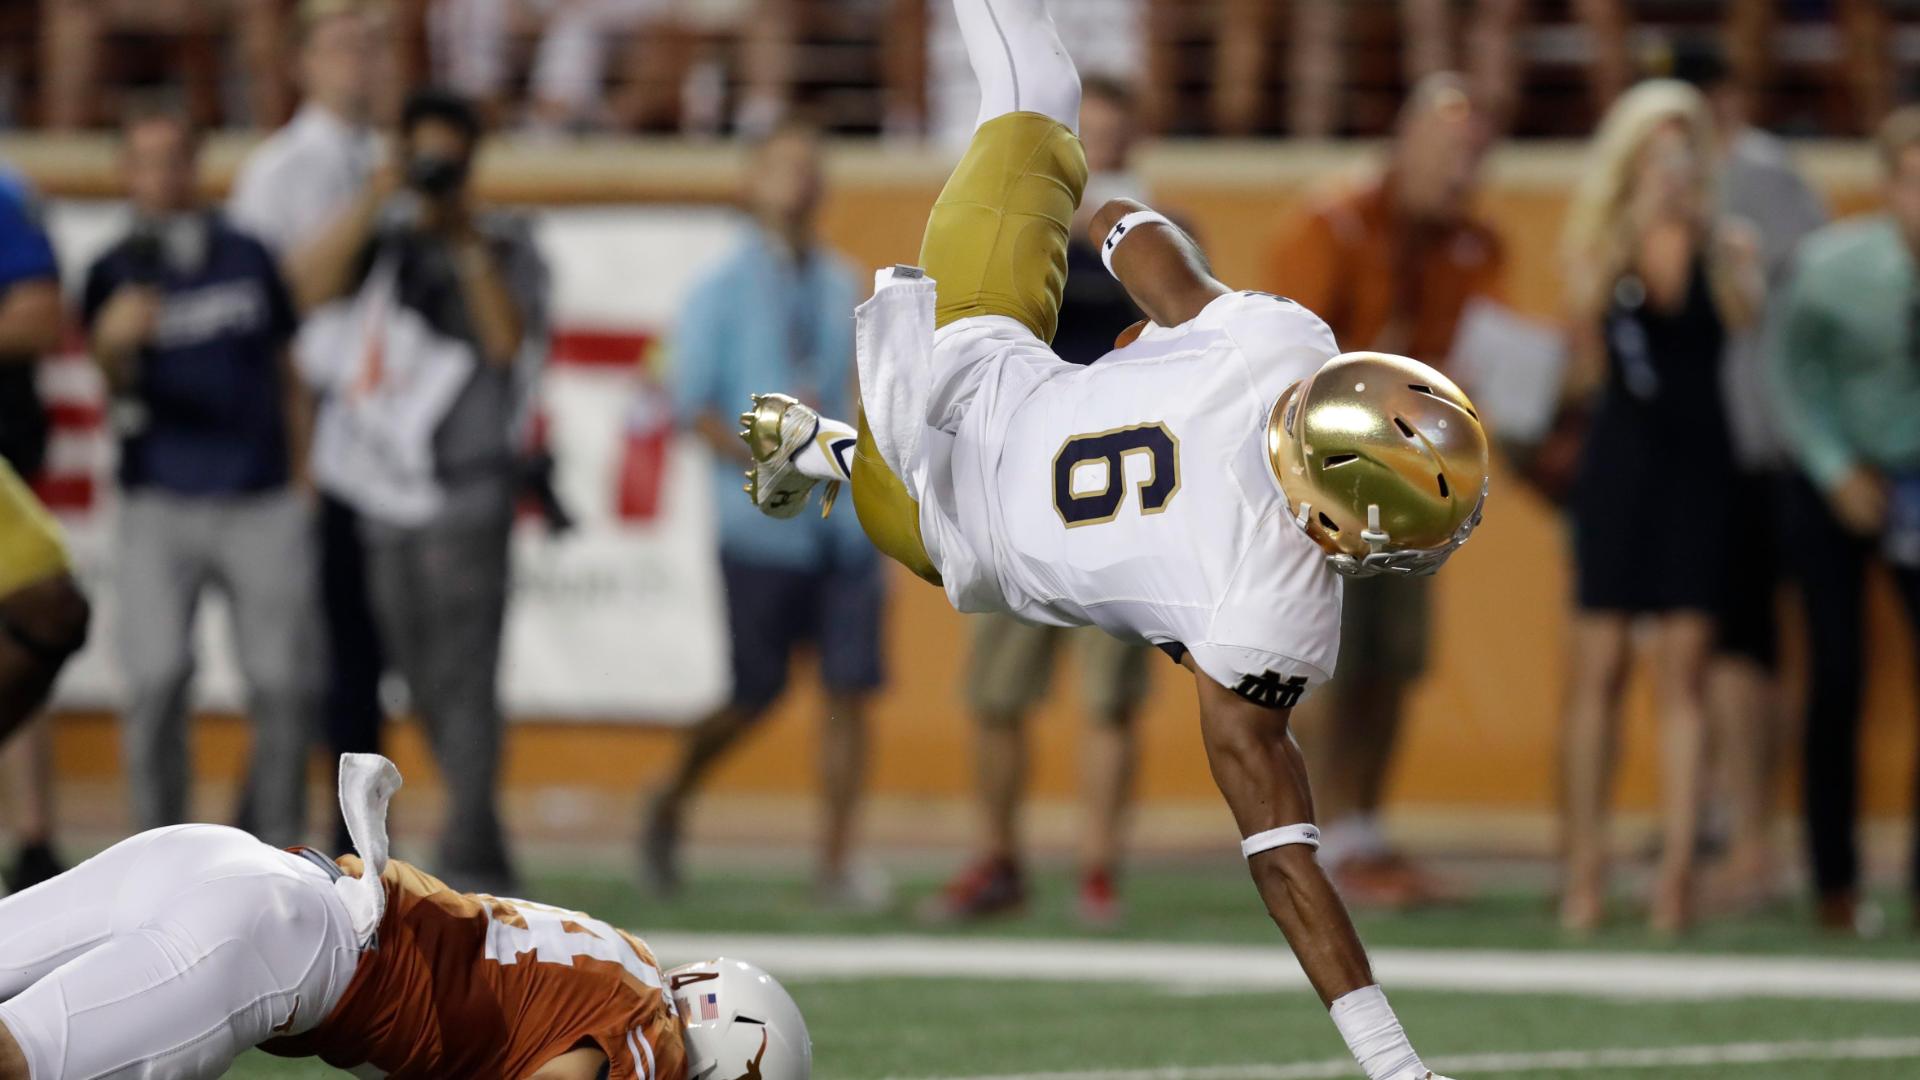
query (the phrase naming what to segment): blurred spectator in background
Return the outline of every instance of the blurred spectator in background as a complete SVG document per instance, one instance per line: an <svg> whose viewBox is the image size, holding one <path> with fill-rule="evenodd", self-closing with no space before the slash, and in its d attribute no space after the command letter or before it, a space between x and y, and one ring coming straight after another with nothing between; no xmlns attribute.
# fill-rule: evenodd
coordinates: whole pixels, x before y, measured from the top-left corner
<svg viewBox="0 0 1920 1080"><path fill-rule="evenodd" d="M1117 887L1137 752L1135 717L1148 689L1150 647L1126 644L1098 629L1033 626L1003 614L973 616L972 655L967 674L967 699L977 724L976 767L985 832L983 853L931 901L929 915L943 921L982 917L1023 908L1028 892L1017 819L1027 777L1025 720L1053 681L1055 662L1067 643L1077 648L1082 697L1090 723L1083 758L1084 837L1080 853L1079 917L1093 925L1111 925L1120 917ZM1085 221L1110 198L1149 196L1129 166L1137 130L1134 100L1128 85L1092 75L1083 81L1080 135L1087 157L1090 179L1068 251L1068 275L1053 350L1070 363L1091 364L1110 351L1121 332L1143 317L1118 281L1104 269L1098 250L1086 238Z"/></svg>
<svg viewBox="0 0 1920 1080"><path fill-rule="evenodd" d="M924 115L928 14L928 0L751 0L752 7L740 24L740 86L734 118L736 129L751 136L765 134L799 109L839 130L906 132ZM870 88L878 93L848 94L854 88ZM1106 7L1118 7L1118 0L1097 0ZM707 3L731 4L740 0L703 0Z"/></svg>
<svg viewBox="0 0 1920 1080"><path fill-rule="evenodd" d="M1207 104L1213 133L1242 136L1277 130L1296 137L1326 139L1354 132L1378 132L1390 115L1361 105L1359 98L1385 99L1380 73L1361 69L1372 49L1352 27L1356 13L1378 22L1388 5L1370 5L1364 12L1341 0L1299 0L1287 6L1266 0L1223 0L1204 35L1211 53L1213 82ZM1504 130L1516 107L1523 63L1518 47L1526 6L1523 0L1472 0L1470 5L1441 0L1397 0L1397 24L1389 48L1396 49L1404 85L1412 87L1436 73L1461 70L1478 109L1494 130ZM1171 20L1194 17L1195 6L1164 0L1154 5L1156 70L1164 83L1168 40L1178 33ZM1285 70L1285 124L1274 126L1275 70Z"/></svg>
<svg viewBox="0 0 1920 1080"><path fill-rule="evenodd" d="M1172 78L1171 72L1158 75L1148 69L1157 54L1149 47L1152 36L1161 31L1151 22L1163 0L1049 0L1049 12L1083 76L1127 81L1139 77L1139 85L1127 87L1134 94L1142 131L1161 130L1169 119L1158 114L1166 108L1164 83ZM926 14L927 94L927 131L939 140L963 148L972 135L980 109L979 84L971 68L952 4L943 0L907 0L911 4L923 6ZM1101 204L1083 197L1081 210L1088 215Z"/></svg>
<svg viewBox="0 0 1920 1080"><path fill-rule="evenodd" d="M1670 79L1640 83L1614 104L1597 135L1569 210L1564 250L1577 385L1598 388L1599 398L1571 498L1577 585L1565 735L1565 877L1560 920L1569 930L1591 931L1604 919L1608 853L1607 814L1618 735L1619 698L1628 670L1632 624L1645 617L1663 728L1662 852L1651 905L1651 923L1658 932L1679 933L1692 919L1707 731L1706 676L1725 590L1735 471L1720 378L1728 337L1751 325L1765 284L1752 237L1718 219L1714 138L1705 100L1690 86Z"/></svg>
<svg viewBox="0 0 1920 1080"><path fill-rule="evenodd" d="M381 638L407 686L448 785L449 803L438 863L461 889L497 893L514 879L496 806L504 724L497 686L508 589L510 535L532 390L547 350L547 272L525 220L475 207L468 178L484 129L475 104L446 91L422 90L407 99L396 152L404 191L381 179L297 261L300 294L324 308L302 340L301 361L308 378L327 395L316 430L314 471L327 490L353 505L360 516L371 601Z"/></svg>
<svg viewBox="0 0 1920 1080"><path fill-rule="evenodd" d="M380 154L372 124L374 104L383 80L379 50L382 21L375 6L364 0L310 0L302 5L298 59L299 83L304 96L298 113L246 158L236 177L228 208L233 222L265 243L283 262L297 257L363 193Z"/></svg>
<svg viewBox="0 0 1920 1080"><path fill-rule="evenodd" d="M383 87L380 12L364 0L310 0L303 5L298 69L305 100L295 119L261 144L240 167L227 209L233 224L262 240L296 282L299 261L315 256L318 240L365 195L380 154L370 115ZM317 510L321 601L326 635L325 732L333 754L379 752L383 711L378 686L385 665L368 596L364 548L353 506L321 485ZM335 815L333 851L353 848L342 821Z"/></svg>
<svg viewBox="0 0 1920 1080"><path fill-rule="evenodd" d="M1909 105L1887 117L1878 138L1888 213L1829 225L1805 241L1768 352L1775 402L1803 472L1790 489L1791 552L1801 581L1812 657L1810 698L1804 735L1806 828L1822 924L1835 929L1854 929L1859 914L1860 872L1856 844L1858 810L1858 739L1866 645L1862 629L1866 565L1876 560L1888 564L1912 629L1920 631L1920 404L1920 109ZM1920 829L1916 829L1913 892L1920 926Z"/></svg>
<svg viewBox="0 0 1920 1080"><path fill-rule="evenodd" d="M9 170L0 170L0 461L28 481L39 473L46 449L49 426L34 382L38 361L59 346L64 317L56 258L33 196L24 179ZM62 869L53 850L53 784L50 728L44 720L31 725L5 744L13 721L4 695L0 695L0 747L6 748L8 774L13 792L11 825L17 852L4 880L16 892L57 875ZM0 625L8 622L8 613L0 610ZM0 657L0 669L9 665Z"/></svg>
<svg viewBox="0 0 1920 1080"><path fill-rule="evenodd" d="M883 679L880 639L884 584L881 567L848 505L824 521L804 516L787 528L768 530L760 513L740 492L740 470L751 461L733 418L758 390L787 385L808 405L850 416L854 400L852 309L860 297L859 282L845 260L820 244L813 231L823 183L817 134L789 123L752 148L744 200L755 221L742 241L695 290L678 324L674 378L678 410L715 456L713 480L732 655L733 688L731 701L691 730L675 765L651 799L644 831L643 870L653 886L669 892L680 885L679 853L685 802L714 764L781 698L794 654L804 643L815 645L826 695L820 755L825 824L816 884L823 904L872 909L888 901L886 884L853 860L853 836L865 772L868 701Z"/></svg>
<svg viewBox="0 0 1920 1080"><path fill-rule="evenodd" d="M45 125L59 131L91 126L112 114L123 88L144 81L184 77L190 113L195 124L239 126L234 116L222 108L223 45L230 32L244 73L246 121L255 127L281 124L289 110L291 96L283 61L289 5L282 0L41 0L41 60Z"/></svg>
<svg viewBox="0 0 1920 1080"><path fill-rule="evenodd" d="M189 788L187 720L195 615L204 592L219 589L231 610L235 653L247 685L252 730L251 793L257 832L276 846L298 843L304 831L305 761L317 703L314 576L308 499L295 485L304 483L307 413L286 363L297 316L283 280L268 250L198 203L198 136L183 113L152 107L134 112L124 127L124 171L134 210L134 228L90 266L81 303L91 354L104 372L111 396L110 422L120 436L117 654L127 690L123 735L137 827L152 828L187 821Z"/></svg>
<svg viewBox="0 0 1920 1080"><path fill-rule="evenodd" d="M1445 368L1463 312L1471 300L1500 294L1506 256L1500 237L1472 211L1487 139L1483 120L1459 76L1443 72L1425 79L1405 104L1385 166L1366 181L1311 204L1273 246L1265 288L1292 298L1327 320L1342 348L1405 354ZM1307 726L1306 739L1315 740L1315 794L1324 831L1320 857L1350 903L1362 906L1410 906L1436 898L1435 884L1386 843L1377 822L1410 684L1424 672L1429 652L1431 585L1427 579L1385 576L1346 582L1340 665L1329 692L1330 713Z"/></svg>
<svg viewBox="0 0 1920 1080"><path fill-rule="evenodd" d="M1525 6L1522 0L1474 0L1472 14L1462 19L1448 0L1399 0L1401 63L1406 85L1414 86L1433 75L1455 69L1465 70L1477 107L1496 130L1504 129L1516 104L1520 65L1514 44ZM1343 92L1351 85L1346 67L1355 49L1345 33L1351 6L1341 0L1299 0L1291 6L1287 63L1291 84L1286 131L1297 137L1326 138L1342 134L1350 118L1343 106ZM1224 26L1220 47L1223 77L1214 97L1218 124L1223 133L1251 134L1256 128L1258 97L1238 87L1257 86L1261 71L1272 66L1254 52L1267 35L1250 31L1280 9L1261 0L1229 0L1239 18Z"/></svg>
<svg viewBox="0 0 1920 1080"><path fill-rule="evenodd" d="M1724 373L1724 391L1737 471L1731 506L1734 542L1726 551L1726 586L1708 684L1717 778L1730 841L1719 898L1743 909L1772 899L1776 873L1771 841L1775 802L1787 731L1786 689L1778 679L1780 589L1787 578L1782 503L1787 490L1786 455L1763 369L1762 342L1767 320L1758 317L1746 331L1732 335ZM1679 51L1673 75L1702 91L1712 114L1721 211L1755 234L1770 296L1784 282L1801 240L1827 220L1823 202L1795 167L1785 143L1752 125L1749 93L1715 47L1699 42Z"/></svg>
<svg viewBox="0 0 1920 1080"><path fill-rule="evenodd" d="M531 123L548 129L566 129L604 122L605 82L609 60L622 38L664 15L674 0L433 0L428 9L428 36L435 76L450 88L478 100L494 115L503 115L522 40L533 45L529 87Z"/></svg>

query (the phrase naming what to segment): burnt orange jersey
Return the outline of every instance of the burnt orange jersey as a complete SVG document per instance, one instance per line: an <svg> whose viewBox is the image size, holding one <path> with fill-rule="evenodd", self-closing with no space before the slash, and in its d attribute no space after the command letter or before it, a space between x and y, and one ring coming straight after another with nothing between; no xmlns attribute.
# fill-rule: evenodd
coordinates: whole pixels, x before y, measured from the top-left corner
<svg viewBox="0 0 1920 1080"><path fill-rule="evenodd" d="M393 860L382 875L388 901L374 943L363 953L344 997L317 1029L267 1043L262 1048L280 1056L316 1056L342 1070L370 1066L388 1077L520 1080L579 1044L596 1044L610 1059L609 1080L684 1080L686 1069L680 1020L662 986L660 966L641 940L589 916L529 902L459 893L410 864ZM363 868L356 856L336 860L344 872L357 877Z"/></svg>

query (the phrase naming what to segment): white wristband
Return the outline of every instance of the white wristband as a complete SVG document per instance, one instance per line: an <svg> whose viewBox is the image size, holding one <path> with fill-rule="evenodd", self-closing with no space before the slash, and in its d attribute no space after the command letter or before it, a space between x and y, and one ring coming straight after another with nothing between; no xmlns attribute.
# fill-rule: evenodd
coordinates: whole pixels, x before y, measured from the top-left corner
<svg viewBox="0 0 1920 1080"><path fill-rule="evenodd" d="M1289 845L1302 845L1317 849L1320 845L1320 831L1313 824L1297 824L1264 831L1244 838L1241 845L1244 857L1249 858L1266 851Z"/></svg>
<svg viewBox="0 0 1920 1080"><path fill-rule="evenodd" d="M1151 223L1158 223L1177 228L1170 219L1159 213L1151 210L1142 210L1126 214L1112 228L1101 247L1101 256L1104 264L1110 274L1114 273L1112 260L1114 251L1122 240L1133 230L1139 226Z"/></svg>

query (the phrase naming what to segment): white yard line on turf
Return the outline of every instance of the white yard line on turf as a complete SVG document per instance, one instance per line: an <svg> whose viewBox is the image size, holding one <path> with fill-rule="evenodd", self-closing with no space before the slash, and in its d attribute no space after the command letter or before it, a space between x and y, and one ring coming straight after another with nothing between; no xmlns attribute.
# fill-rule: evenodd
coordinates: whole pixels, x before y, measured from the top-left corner
<svg viewBox="0 0 1920 1080"><path fill-rule="evenodd" d="M1749 1064L1759 1065L1821 1061L1898 1060L1920 1058L1920 1038L1861 1038L1845 1040L1722 1044L1633 1049L1574 1050L1526 1053L1492 1053L1453 1056L1428 1063L1464 1074L1524 1073L1547 1069L1578 1070L1681 1068ZM1282 1065L1238 1065L1141 1069L1116 1069L947 1077L939 1080L1345 1080L1358 1074L1351 1058Z"/></svg>
<svg viewBox="0 0 1920 1080"><path fill-rule="evenodd" d="M649 937L657 954L676 963L720 954L747 957L778 975L805 978L956 978L1153 984L1181 994L1306 987L1304 976L1285 946L914 936L709 935L667 933ZM1771 999L1887 1001L1920 1001L1920 963L1804 957L1758 957L1693 954L1419 949L1380 949L1371 956L1383 983L1392 988L1498 993L1561 994L1636 1000Z"/></svg>

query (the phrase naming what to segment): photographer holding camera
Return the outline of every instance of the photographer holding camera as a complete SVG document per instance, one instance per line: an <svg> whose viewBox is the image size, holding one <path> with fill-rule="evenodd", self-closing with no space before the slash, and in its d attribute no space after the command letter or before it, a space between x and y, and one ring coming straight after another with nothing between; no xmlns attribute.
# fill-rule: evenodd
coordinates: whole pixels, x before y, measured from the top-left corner
<svg viewBox="0 0 1920 1080"><path fill-rule="evenodd" d="M219 589L230 607L236 656L246 682L253 733L251 797L257 834L277 846L303 839L306 746L317 710L316 599L309 503L297 482L304 473L306 408L286 360L298 319L274 259L259 242L235 229L197 197L198 136L183 113L153 107L130 115L123 128L123 168L134 211L134 228L90 267L81 302L91 355L104 371L112 396L110 423L120 439L116 646L127 695L123 732L137 827L153 828L189 820L186 722L195 611L205 590Z"/></svg>
<svg viewBox="0 0 1920 1080"><path fill-rule="evenodd" d="M354 209L291 261L303 307L315 310L300 345L301 370L322 395L313 455L316 483L357 510L366 546L369 594L379 633L431 741L450 790L449 816L440 857L448 881L463 889L499 893L513 880L495 804L503 723L496 685L508 588L509 540L515 496L525 476L524 420L546 345L547 274L524 220L474 208L468 178L483 127L472 103L441 90L415 92L404 108L394 176L378 178Z"/></svg>

